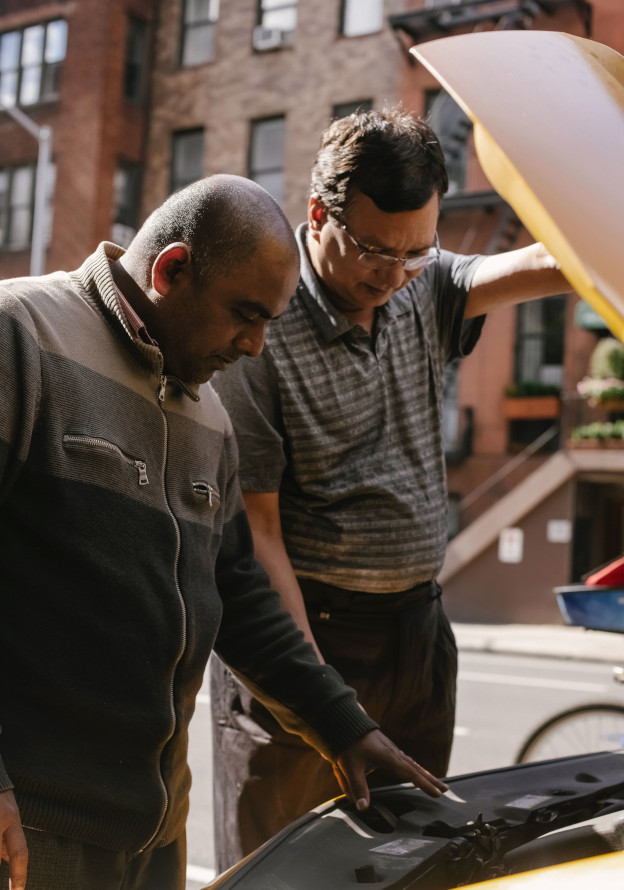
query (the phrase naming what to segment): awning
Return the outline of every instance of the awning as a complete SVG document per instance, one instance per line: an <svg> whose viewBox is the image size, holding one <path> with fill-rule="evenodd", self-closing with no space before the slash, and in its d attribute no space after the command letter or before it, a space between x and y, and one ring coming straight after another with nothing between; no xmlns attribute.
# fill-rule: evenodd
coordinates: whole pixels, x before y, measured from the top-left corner
<svg viewBox="0 0 624 890"><path fill-rule="evenodd" d="M574 317L574 323L579 327L590 330L606 330L608 329L604 319L590 304L582 300L575 306Z"/></svg>

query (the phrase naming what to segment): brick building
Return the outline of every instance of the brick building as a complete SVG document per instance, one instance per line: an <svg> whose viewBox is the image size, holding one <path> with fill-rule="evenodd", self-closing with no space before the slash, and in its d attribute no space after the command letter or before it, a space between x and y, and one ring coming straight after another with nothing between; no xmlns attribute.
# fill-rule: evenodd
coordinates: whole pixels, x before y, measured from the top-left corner
<svg viewBox="0 0 624 890"><path fill-rule="evenodd" d="M624 53L624 6L616 0L222 0L4 0L0 10L0 103L26 113L36 126L51 126L55 182L48 189L46 270L75 267L102 238L125 244L145 216L173 190L205 174L227 172L251 176L279 199L293 226L305 217L310 169L321 132L333 116L400 100L416 113L429 113L445 147L452 183L442 209L439 231L442 246L461 251L491 253L529 243L531 237L484 177L473 149L469 123L432 77L407 52L412 44L453 34L488 29L547 29L590 37ZM582 326L595 323L573 293L493 315L474 354L448 373L445 419L452 535L444 582L454 618L555 620L558 616L550 590L624 549L624 466L614 454L607 469L600 454L582 470L553 468L551 461L565 458L566 431L582 416L574 392L601 329ZM37 141L6 111L0 113L0 277L29 273ZM563 398L542 402L541 418L505 399L506 386L546 385L561 391ZM523 533L523 561L509 566L498 559L499 540L509 521Z"/></svg>
<svg viewBox="0 0 624 890"><path fill-rule="evenodd" d="M384 3L359 0L316 0L312 2L238 0L192 3L187 0L170 0L157 37L153 83L153 106L145 183L145 199L150 206L164 198L172 188L206 173L227 172L253 176L279 199L293 226L304 218L307 205L309 173L320 133L332 117L362 105L377 107L400 96L401 50L386 16L404 10L402 0L388 0ZM196 13L202 7L204 19Z"/></svg>
<svg viewBox="0 0 624 890"><path fill-rule="evenodd" d="M114 237L122 243L137 224L147 120L149 48L156 5L154 0L4 0L0 7L0 103L6 110L0 113L0 278L29 273L38 148L37 139L10 112L24 113L36 128L51 128L52 167L46 185L45 256L44 271L75 268L100 240Z"/></svg>

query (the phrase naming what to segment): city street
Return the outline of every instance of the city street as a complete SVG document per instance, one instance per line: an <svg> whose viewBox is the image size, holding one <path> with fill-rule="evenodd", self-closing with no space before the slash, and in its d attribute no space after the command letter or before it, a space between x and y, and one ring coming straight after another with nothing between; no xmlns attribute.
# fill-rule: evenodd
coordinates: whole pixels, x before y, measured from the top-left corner
<svg viewBox="0 0 624 890"><path fill-rule="evenodd" d="M451 776L503 766L512 763L523 740L536 725L557 711L592 700L619 700L621 693L612 681L611 666L607 663L470 651L462 651L460 657L456 738L449 772ZM198 700L197 712L191 725L191 765L194 779L188 830L189 841L187 890L198 890L214 877L213 864L210 753L210 711L208 689L206 684Z"/></svg>

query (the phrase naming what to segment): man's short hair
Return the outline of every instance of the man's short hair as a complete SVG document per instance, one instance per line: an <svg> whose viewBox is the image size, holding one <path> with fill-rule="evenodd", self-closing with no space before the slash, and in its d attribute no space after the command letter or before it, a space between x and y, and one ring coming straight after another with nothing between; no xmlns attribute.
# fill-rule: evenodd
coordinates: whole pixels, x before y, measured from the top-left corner
<svg viewBox="0 0 624 890"><path fill-rule="evenodd" d="M355 189L371 199L380 210L388 213L421 209L436 193L442 198L448 187L448 178L443 153L437 136L425 120L407 112L400 107L390 107L380 111L358 112L334 121L323 133L320 147L312 171L311 189L330 213L340 214L347 209Z"/></svg>
<svg viewBox="0 0 624 890"><path fill-rule="evenodd" d="M174 193L148 217L137 234L130 249L140 253L147 277L150 273L151 264L160 251L173 242L185 242L192 251L194 275L197 281L231 274L251 259L261 240L269 235L283 238L285 242L292 239L293 257L297 255L291 227L282 211L272 197L257 183L242 177L226 175L215 175L196 181Z"/></svg>

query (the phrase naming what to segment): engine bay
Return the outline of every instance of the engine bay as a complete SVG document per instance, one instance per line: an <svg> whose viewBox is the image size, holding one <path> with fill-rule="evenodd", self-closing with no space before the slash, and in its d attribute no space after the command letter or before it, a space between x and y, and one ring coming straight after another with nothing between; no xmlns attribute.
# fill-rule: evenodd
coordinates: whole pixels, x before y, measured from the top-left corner
<svg viewBox="0 0 624 890"><path fill-rule="evenodd" d="M295 822L240 864L216 880L210 887L264 890L338 890L372 883L382 890L445 890L590 856L624 850L624 750L534 763L455 777L447 780L450 790L437 800L410 786L396 785L372 791L370 809L362 815L343 798L328 802Z"/></svg>

